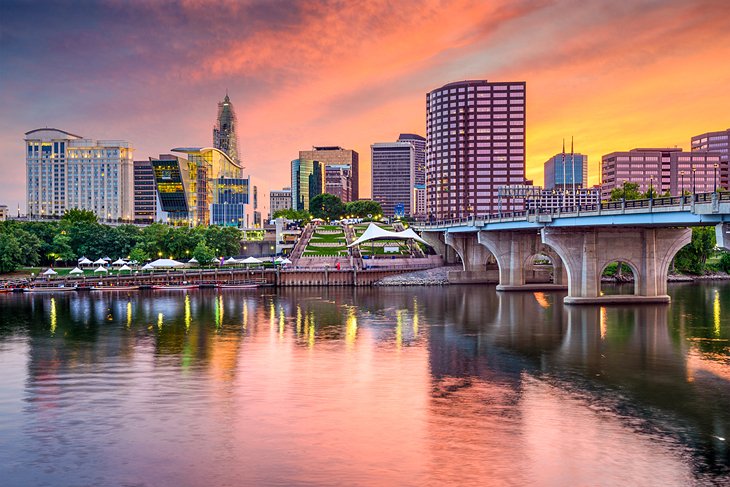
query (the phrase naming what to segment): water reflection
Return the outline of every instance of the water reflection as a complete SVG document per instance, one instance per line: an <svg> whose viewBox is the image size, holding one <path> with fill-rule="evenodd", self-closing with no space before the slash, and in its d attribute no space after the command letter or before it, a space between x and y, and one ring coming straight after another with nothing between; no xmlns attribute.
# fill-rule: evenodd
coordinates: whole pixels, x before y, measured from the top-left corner
<svg viewBox="0 0 730 487"><path fill-rule="evenodd" d="M489 480L495 483L590 484L604 478L606 484L682 484L723 479L728 472L730 424L729 318L720 312L730 299L730 285L684 286L672 286L671 306L565 307L560 293L498 293L486 286L427 289L285 289L278 292L213 291L100 294L2 296L3 319L0 328L0 360L26 383L18 390L0 381L0 433L20 446L18 452L0 451L0 473L22 484L39 484L60 478L98 485L141 482L157 485L192 483L297 483L305 479L315 484L462 484ZM170 446L194 448L162 469L154 460ZM63 458L69 460L65 469L54 467ZM218 467L225 450L226 469Z"/></svg>

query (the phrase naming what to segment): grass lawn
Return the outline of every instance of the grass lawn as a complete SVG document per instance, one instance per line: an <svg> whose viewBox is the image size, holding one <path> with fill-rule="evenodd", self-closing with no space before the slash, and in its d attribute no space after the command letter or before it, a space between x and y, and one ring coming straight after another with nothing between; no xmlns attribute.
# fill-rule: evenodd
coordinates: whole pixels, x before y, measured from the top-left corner
<svg viewBox="0 0 730 487"><path fill-rule="evenodd" d="M315 230L303 254L303 257L334 256L344 256L348 255L346 240L344 232L340 226L328 225L320 225ZM328 244L325 246L319 246L316 244Z"/></svg>

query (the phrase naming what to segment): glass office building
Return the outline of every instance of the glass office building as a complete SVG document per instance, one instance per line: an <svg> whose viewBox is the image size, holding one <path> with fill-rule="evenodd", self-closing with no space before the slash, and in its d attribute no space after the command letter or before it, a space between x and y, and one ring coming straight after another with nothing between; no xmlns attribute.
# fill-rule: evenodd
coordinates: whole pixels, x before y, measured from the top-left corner
<svg viewBox="0 0 730 487"><path fill-rule="evenodd" d="M291 161L291 176L292 208L296 210L309 210L309 206L311 199L322 193L324 176L321 163L317 161L301 159L296 159Z"/></svg>

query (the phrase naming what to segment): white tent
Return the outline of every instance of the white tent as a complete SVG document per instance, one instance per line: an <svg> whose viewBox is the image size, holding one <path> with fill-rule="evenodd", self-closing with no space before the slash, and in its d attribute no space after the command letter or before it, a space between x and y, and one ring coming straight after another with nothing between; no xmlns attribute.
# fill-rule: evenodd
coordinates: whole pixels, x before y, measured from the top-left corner
<svg viewBox="0 0 730 487"><path fill-rule="evenodd" d="M262 261L254 257L249 257L239 262L246 264L260 264L264 261Z"/></svg>
<svg viewBox="0 0 730 487"><path fill-rule="evenodd" d="M129 271L133 270L126 264L119 268L119 272L124 271Z"/></svg>
<svg viewBox="0 0 730 487"><path fill-rule="evenodd" d="M284 259L280 256L278 257L273 261L276 263L282 263L282 262Z"/></svg>
<svg viewBox="0 0 730 487"><path fill-rule="evenodd" d="M86 257L84 256L80 257L76 260L79 262L86 259Z"/></svg>
<svg viewBox="0 0 730 487"><path fill-rule="evenodd" d="M286 258L284 258L281 262L282 265L290 264L293 262L290 259Z"/></svg>
<svg viewBox="0 0 730 487"><path fill-rule="evenodd" d="M94 265L106 265L107 262L104 259L100 258L93 262Z"/></svg>
<svg viewBox="0 0 730 487"><path fill-rule="evenodd" d="M108 272L107 269L101 266L100 266L94 270L94 274L95 273L101 272L106 273Z"/></svg>
<svg viewBox="0 0 730 487"><path fill-rule="evenodd" d="M232 257L231 257L223 262L224 265L231 265L241 263L241 261L239 261L236 259Z"/></svg>
<svg viewBox="0 0 730 487"><path fill-rule="evenodd" d="M69 272L69 274L83 274L83 269L82 271L79 267L75 267L74 269Z"/></svg>
<svg viewBox="0 0 730 487"><path fill-rule="evenodd" d="M91 260L85 257L78 261L78 265L92 265L93 263Z"/></svg>
<svg viewBox="0 0 730 487"><path fill-rule="evenodd" d="M372 223L370 224L363 234L356 240L347 247L351 247L373 240L404 240L413 239L424 244L428 245L426 241L421 238L410 228L401 232L397 232L386 230Z"/></svg>
<svg viewBox="0 0 730 487"><path fill-rule="evenodd" d="M146 264L140 269L145 270L153 270L155 269L150 263Z"/></svg>
<svg viewBox="0 0 730 487"><path fill-rule="evenodd" d="M181 267L185 265L178 261L171 259L159 259L148 264L154 268L170 268Z"/></svg>
<svg viewBox="0 0 730 487"><path fill-rule="evenodd" d="M58 273L51 268L48 269L41 274L48 276L54 275L57 275Z"/></svg>
<svg viewBox="0 0 730 487"><path fill-rule="evenodd" d="M188 262L188 264L197 264L199 263L197 259L195 257L191 258Z"/></svg>
<svg viewBox="0 0 730 487"><path fill-rule="evenodd" d="M122 260L124 259L119 258L119 259L113 262L112 265L118 266L116 265L122 266L126 265L126 261Z"/></svg>
<svg viewBox="0 0 730 487"><path fill-rule="evenodd" d="M214 257L214 258L211 259L211 262L214 263L219 263L219 259Z"/></svg>

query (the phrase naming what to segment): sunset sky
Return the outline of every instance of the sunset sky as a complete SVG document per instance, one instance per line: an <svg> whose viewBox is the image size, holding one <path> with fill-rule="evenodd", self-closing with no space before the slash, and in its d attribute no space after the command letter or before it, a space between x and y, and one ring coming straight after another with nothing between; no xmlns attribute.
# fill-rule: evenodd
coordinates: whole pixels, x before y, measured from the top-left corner
<svg viewBox="0 0 730 487"><path fill-rule="evenodd" d="M625 1L558 0L512 1L467 0L257 1L110 1L41 2L2 0L0 10L0 204L25 207L24 132L47 125L94 139L125 139L136 148L135 159L146 159L179 146L210 146L217 107L227 89L238 115L239 150L267 211L269 190L289 185L289 161L313 145L339 145L357 150L361 156L361 188L370 195L370 143L395 140L401 132L425 133L425 93L451 81L477 79L527 82L527 175L541 185L544 160L561 150L561 139L574 136L576 150L589 155L590 183L598 183L598 164L603 153L643 146L688 146L691 135L730 128L730 3L726 0Z"/></svg>

